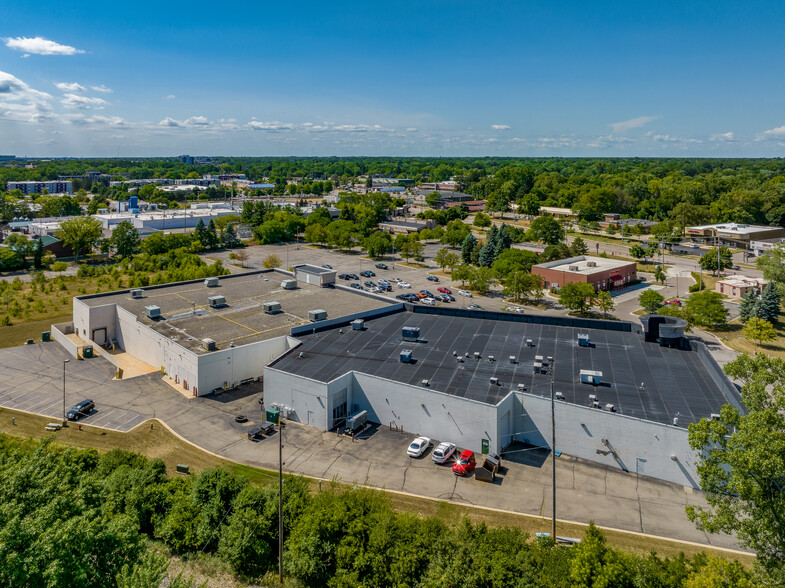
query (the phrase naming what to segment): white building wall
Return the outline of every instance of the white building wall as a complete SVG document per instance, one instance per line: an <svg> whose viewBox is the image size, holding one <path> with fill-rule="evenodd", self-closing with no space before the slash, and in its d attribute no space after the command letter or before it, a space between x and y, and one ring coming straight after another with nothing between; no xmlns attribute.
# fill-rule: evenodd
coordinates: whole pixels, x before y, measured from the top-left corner
<svg viewBox="0 0 785 588"><path fill-rule="evenodd" d="M199 395L209 394L215 388L222 387L227 383L237 386L241 381L251 378L255 379L263 375L265 365L289 349L288 335L236 347L198 355L198 383Z"/></svg>
<svg viewBox="0 0 785 588"><path fill-rule="evenodd" d="M556 448L563 453L606 465L692 487L699 488L699 479L696 469L697 454L689 448L687 428L665 425L612 413L602 410L557 401L555 405L556 425ZM522 398L524 413L517 418L519 424L517 439L545 447L551 447L551 412L550 399L527 394L516 395Z"/></svg>
<svg viewBox="0 0 785 588"><path fill-rule="evenodd" d="M116 322L117 308L115 304L110 304L99 306L89 306L85 303L75 298L73 300L73 319L75 333L83 339L87 341L93 339L97 344L102 345L117 336ZM106 339L103 331L95 332L98 330L106 327Z"/></svg>
<svg viewBox="0 0 785 588"><path fill-rule="evenodd" d="M327 430L331 428L328 424L328 384L280 371L273 368L265 367L264 372L264 396L265 408L269 408L274 404L292 409L293 413L289 418L298 422L315 426L323 430Z"/></svg>

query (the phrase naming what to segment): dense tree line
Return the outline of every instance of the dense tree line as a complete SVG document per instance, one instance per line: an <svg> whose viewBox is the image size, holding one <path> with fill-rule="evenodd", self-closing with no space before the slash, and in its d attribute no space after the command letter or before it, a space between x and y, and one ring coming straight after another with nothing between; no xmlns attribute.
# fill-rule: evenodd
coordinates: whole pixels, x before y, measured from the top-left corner
<svg viewBox="0 0 785 588"><path fill-rule="evenodd" d="M0 582L4 585L154 587L161 583L161 567L152 550L151 540L186 558L206 553L226 562L233 572L244 579L258 579L277 570L278 513L277 487L259 487L224 469L210 469L196 476L169 478L163 462L118 449L102 455L93 450L64 449L49 441L33 442L0 435L0 512ZM290 477L284 482L284 567L287 575L303 586L364 586L591 587L753 587L752 575L738 564L703 555L671 558L631 555L609 547L602 532L590 525L582 543L574 548L553 546L549 541L535 540L515 528L494 528L464 520L449 524L439 519L395 513L383 492L335 486L312 496L305 479Z"/></svg>

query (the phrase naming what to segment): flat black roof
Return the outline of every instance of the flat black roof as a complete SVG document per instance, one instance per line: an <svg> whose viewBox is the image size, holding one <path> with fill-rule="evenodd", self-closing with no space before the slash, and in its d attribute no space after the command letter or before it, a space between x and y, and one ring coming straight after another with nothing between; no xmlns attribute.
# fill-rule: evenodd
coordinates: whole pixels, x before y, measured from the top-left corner
<svg viewBox="0 0 785 588"><path fill-rule="evenodd" d="M728 402L695 351L673 349L646 342L637 333L532 323L512 322L482 318L444 316L403 311L392 315L366 321L363 332L344 327L299 337L303 344L275 363L273 368L326 383L351 370L413 385L429 379L429 389L494 405L523 383L528 393L550 398L550 374L533 374L534 356L554 357L554 390L562 393L566 402L589 406L589 394L595 394L603 408L610 402L620 414L668 424L677 416L682 425L719 412L720 407ZM580 370L602 371L602 384L598 386L580 383ZM403 326L420 327L419 342L402 341ZM578 333L590 334L592 347L578 347ZM414 363L400 363L400 352L412 349ZM491 384L490 377L498 377L498 384ZM532 339L533 347L527 347L526 339ZM465 358L460 363L453 352ZM516 363L509 362L514 355Z"/></svg>

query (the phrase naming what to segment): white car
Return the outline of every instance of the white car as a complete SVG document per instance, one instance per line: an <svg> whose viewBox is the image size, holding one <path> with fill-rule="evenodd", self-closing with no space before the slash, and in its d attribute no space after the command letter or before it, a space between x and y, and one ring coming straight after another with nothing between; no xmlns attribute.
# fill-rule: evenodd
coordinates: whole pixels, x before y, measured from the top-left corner
<svg viewBox="0 0 785 588"><path fill-rule="evenodd" d="M469 292L465 290L457 290L457 293L462 296L471 298L472 296L471 292Z"/></svg>
<svg viewBox="0 0 785 588"><path fill-rule="evenodd" d="M448 442L442 442L435 448L432 454L432 460L437 463L444 463L455 453L456 449L456 445L452 443Z"/></svg>
<svg viewBox="0 0 785 588"><path fill-rule="evenodd" d="M411 443L407 450L407 454L411 457L418 457L422 455L428 448L431 444L431 440L426 437L418 437Z"/></svg>
<svg viewBox="0 0 785 588"><path fill-rule="evenodd" d="M427 297L419 301L423 304L432 306L436 305L436 300L432 298L428 297Z"/></svg>
<svg viewBox="0 0 785 588"><path fill-rule="evenodd" d="M410 283L401 281L401 282L398 283L398 288L411 288L411 284Z"/></svg>

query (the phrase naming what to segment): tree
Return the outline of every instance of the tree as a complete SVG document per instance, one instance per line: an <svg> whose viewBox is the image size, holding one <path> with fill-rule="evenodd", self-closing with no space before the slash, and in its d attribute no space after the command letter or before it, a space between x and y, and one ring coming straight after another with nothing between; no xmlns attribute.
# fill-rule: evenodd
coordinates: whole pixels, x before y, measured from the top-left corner
<svg viewBox="0 0 785 588"><path fill-rule="evenodd" d="M433 259L436 264L443 270L448 265L447 261L450 254L449 249L443 248L438 250Z"/></svg>
<svg viewBox="0 0 785 588"><path fill-rule="evenodd" d="M606 291L600 291L597 295L595 304L604 314L607 319L608 314L614 311L615 307L615 303L612 296L610 292Z"/></svg>
<svg viewBox="0 0 785 588"><path fill-rule="evenodd" d="M431 208L436 208L436 205L441 197L438 192L433 192L425 196L425 201L427 205Z"/></svg>
<svg viewBox="0 0 785 588"><path fill-rule="evenodd" d="M657 290L647 289L639 295L638 300L639 303L643 309L650 313L655 313L663 306L665 298Z"/></svg>
<svg viewBox="0 0 785 588"><path fill-rule="evenodd" d="M638 260L644 259L648 256L648 251L644 247L639 244L635 244L630 247L628 251L629 251L629 255Z"/></svg>
<svg viewBox="0 0 785 588"><path fill-rule="evenodd" d="M462 264L457 266L452 270L451 277L454 280L460 281L462 286L463 286L466 281L471 279L474 269L473 267L467 264Z"/></svg>
<svg viewBox="0 0 785 588"><path fill-rule="evenodd" d="M763 271L763 277L768 280L775 283L781 295L785 292L785 245L779 243L768 249L766 254L756 259L757 268Z"/></svg>
<svg viewBox="0 0 785 588"><path fill-rule="evenodd" d="M366 238L363 245L369 257L375 259L382 257L385 254L392 251L393 245L393 241L392 237L389 233L382 231L376 231Z"/></svg>
<svg viewBox="0 0 785 588"><path fill-rule="evenodd" d="M683 316L690 324L702 327L715 328L720 328L726 325L729 312L723 303L723 298L721 294L714 291L708 290L694 293L687 300L684 307Z"/></svg>
<svg viewBox="0 0 785 588"><path fill-rule="evenodd" d="M755 315L760 318L772 324L777 323L780 310L780 296L775 285L771 282L762 289L760 300L757 302Z"/></svg>
<svg viewBox="0 0 785 588"><path fill-rule="evenodd" d="M241 244L241 242L237 236L233 223L228 223L224 229L221 234L221 243L224 248L233 249L239 247Z"/></svg>
<svg viewBox="0 0 785 588"><path fill-rule="evenodd" d="M554 245L563 241L565 234L564 229L559 221L552 216L548 215L544 215L535 219L531 222L530 229L534 240L550 245Z"/></svg>
<svg viewBox="0 0 785 588"><path fill-rule="evenodd" d="M321 244L327 243L328 237L328 232L324 225L316 223L306 226L304 233L304 238L306 242Z"/></svg>
<svg viewBox="0 0 785 588"><path fill-rule="evenodd" d="M543 281L541 276L518 270L508 275L503 281L504 287L503 294L510 297L515 301L519 301L523 299L538 299L542 297L543 293Z"/></svg>
<svg viewBox="0 0 785 588"><path fill-rule="evenodd" d="M739 308L739 318L742 323L746 323L750 318L756 316L758 304L758 296L756 291L754 288L750 288L742 298Z"/></svg>
<svg viewBox="0 0 785 588"><path fill-rule="evenodd" d="M444 262L446 267L447 267L452 271L457 265L461 263L461 259L459 255L454 252L449 252L445 257Z"/></svg>
<svg viewBox="0 0 785 588"><path fill-rule="evenodd" d="M570 251L573 256L587 255L588 251L588 247L584 240L580 237L576 237L570 246Z"/></svg>
<svg viewBox="0 0 785 588"><path fill-rule="evenodd" d="M212 218L207 228L207 244L205 247L210 250L216 249L220 243L220 239L217 233L215 223Z"/></svg>
<svg viewBox="0 0 785 588"><path fill-rule="evenodd" d="M479 252L478 265L488 268L493 264L494 260L494 256L495 244L489 239L482 247Z"/></svg>
<svg viewBox="0 0 785 588"><path fill-rule="evenodd" d="M271 254L264 258L262 262L264 268L269 269L279 268L283 263L281 259L275 254Z"/></svg>
<svg viewBox="0 0 785 588"><path fill-rule="evenodd" d="M469 288L479 293L484 294L496 283L496 278L495 278L492 270L488 267L482 267L475 268L469 279Z"/></svg>
<svg viewBox="0 0 785 588"><path fill-rule="evenodd" d="M474 226L479 227L488 227L492 225L491 218L490 216L481 212L477 212L473 222Z"/></svg>
<svg viewBox="0 0 785 588"><path fill-rule="evenodd" d="M507 249L497 257L492 266L495 274L499 279L503 280L509 275L518 271L529 272L534 264L538 263L540 257L534 251L518 249Z"/></svg>
<svg viewBox="0 0 785 588"><path fill-rule="evenodd" d="M26 235L19 233L12 233L5 238L4 243L6 246L11 248L24 258L26 256L33 252L34 242L29 239Z"/></svg>
<svg viewBox="0 0 785 588"><path fill-rule="evenodd" d="M196 239L201 243L203 247L207 247L208 238L207 235L207 228L205 224L201 218L200 218L197 224L194 229L193 233Z"/></svg>
<svg viewBox="0 0 785 588"><path fill-rule="evenodd" d="M585 315L590 307L594 305L596 294L594 287L590 284L585 282L572 282L562 285L559 291L559 303L566 308L576 311L581 315Z"/></svg>
<svg viewBox="0 0 785 588"><path fill-rule="evenodd" d="M468 233L464 239L461 246L461 256L464 264L471 264L471 256L473 251L477 244L477 240L472 233Z"/></svg>
<svg viewBox="0 0 785 588"><path fill-rule="evenodd" d="M783 473L785 469L785 360L768 357L764 354L749 355L743 354L723 367L728 376L742 383L741 397L747 413L727 404L721 408L719 419L709 420L705 418L689 426L689 443L700 459L697 466L701 487L706 493L707 507L687 506L687 515L701 531L735 534L742 546L754 550L760 563L777 585L785 581L785 495L783 491Z"/></svg>
<svg viewBox="0 0 785 588"><path fill-rule="evenodd" d="M632 576L629 556L623 554L608 547L604 535L601 530L596 527L592 520L581 543L576 546L575 552L570 564L569 578L571 587L578 588L619 587L632 585Z"/></svg>
<svg viewBox="0 0 785 588"><path fill-rule="evenodd" d="M239 261L240 261L242 267L245 267L245 262L248 260L249 256L248 252L244 249L239 249L238 251L234 252L235 259Z"/></svg>
<svg viewBox="0 0 785 588"><path fill-rule="evenodd" d="M94 244L100 240L102 233L102 226L100 221L92 217L80 217L64 221L60 224L60 228L55 232L55 236L61 240L65 244L71 247L74 253L74 261L78 260L79 254L86 251L89 252Z"/></svg>
<svg viewBox="0 0 785 588"><path fill-rule="evenodd" d="M111 236L108 240L109 247L118 257L122 258L131 257L139 252L141 245L141 240L137 229L128 221L121 221L114 229Z"/></svg>
<svg viewBox="0 0 785 588"><path fill-rule="evenodd" d="M0 247L0 271L11 271L22 268L25 263L24 258L18 253L7 247Z"/></svg>
<svg viewBox="0 0 785 588"><path fill-rule="evenodd" d="M419 241L411 241L409 244L408 253L415 261L420 262L424 261L424 245Z"/></svg>
<svg viewBox="0 0 785 588"><path fill-rule="evenodd" d="M760 346L762 342L766 342L773 341L777 336L776 331L771 323L755 316L749 318L747 324L743 330L744 335L749 339L755 341L757 346Z"/></svg>
<svg viewBox="0 0 785 588"><path fill-rule="evenodd" d="M471 232L470 227L461 220L456 219L449 222L447 225L445 233L440 238L441 243L455 247L460 246Z"/></svg>
<svg viewBox="0 0 785 588"><path fill-rule="evenodd" d="M35 269L41 269L43 266L43 250L42 241L39 237L36 241L34 248L34 265Z"/></svg>
<svg viewBox="0 0 785 588"><path fill-rule="evenodd" d="M699 260L699 264L702 269L718 273L733 266L731 250L725 246L719 247L719 268L718 265L718 254L716 249L708 252L701 256Z"/></svg>
<svg viewBox="0 0 785 588"><path fill-rule="evenodd" d="M655 280L663 284L664 284L667 278L666 273L662 267L662 265L658 265L655 267L654 276Z"/></svg>

